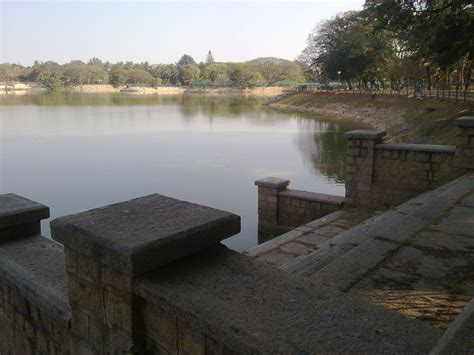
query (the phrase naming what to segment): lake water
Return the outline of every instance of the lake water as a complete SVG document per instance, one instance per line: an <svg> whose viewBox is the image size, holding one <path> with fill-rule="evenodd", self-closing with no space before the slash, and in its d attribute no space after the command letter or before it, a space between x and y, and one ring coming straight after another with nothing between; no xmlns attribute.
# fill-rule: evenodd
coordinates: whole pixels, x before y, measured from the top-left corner
<svg viewBox="0 0 474 355"><path fill-rule="evenodd" d="M342 133L362 127L354 123L294 113L284 113L262 106L266 99L249 96L213 96L191 95L167 96L146 96L65 94L0 95L0 193L13 192L50 206L53 218L153 193L157 193L233 212L242 217L242 232L224 242L231 248L241 251L257 244L257 191L253 181L270 176L290 179L293 188L340 195L344 194L344 169L346 144ZM49 236L49 219L42 224L43 234Z"/></svg>

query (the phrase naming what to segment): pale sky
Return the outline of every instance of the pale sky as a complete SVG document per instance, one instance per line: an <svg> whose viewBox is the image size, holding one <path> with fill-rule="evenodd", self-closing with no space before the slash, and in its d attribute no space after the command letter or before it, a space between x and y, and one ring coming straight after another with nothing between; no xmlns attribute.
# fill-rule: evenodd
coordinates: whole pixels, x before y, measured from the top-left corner
<svg viewBox="0 0 474 355"><path fill-rule="evenodd" d="M340 12L361 9L364 0L260 1L245 2L241 1L146 1L142 2L108 1L0 1L0 61L30 65L36 60L43 61L52 60L62 64L74 59L87 60L94 57L113 62L130 60L136 62L147 61L153 64L177 62L183 53L190 54L197 61L204 61L208 50L212 50L216 61L244 61L259 57L273 56L293 60L305 47L307 35L320 21L331 17Z"/></svg>

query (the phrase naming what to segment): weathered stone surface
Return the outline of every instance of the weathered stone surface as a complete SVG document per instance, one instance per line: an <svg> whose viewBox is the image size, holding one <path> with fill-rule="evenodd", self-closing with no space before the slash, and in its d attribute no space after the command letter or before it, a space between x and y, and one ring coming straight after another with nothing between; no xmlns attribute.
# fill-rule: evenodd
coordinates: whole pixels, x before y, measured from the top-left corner
<svg viewBox="0 0 474 355"><path fill-rule="evenodd" d="M286 190L279 193L279 197L288 197L303 200L305 200L340 206L342 206L344 202L345 198L342 196L331 195L299 190L294 190Z"/></svg>
<svg viewBox="0 0 474 355"><path fill-rule="evenodd" d="M12 193L0 195L0 228L4 228L38 221L49 217L49 207L17 195Z"/></svg>
<svg viewBox="0 0 474 355"><path fill-rule="evenodd" d="M390 150L411 151L415 151L433 153L442 153L455 154L456 146L444 145L439 145L417 144L378 144L375 148Z"/></svg>
<svg viewBox="0 0 474 355"><path fill-rule="evenodd" d="M295 242L291 242L281 246L280 249L286 253L297 255L305 255L310 253L313 249L313 248L301 243Z"/></svg>
<svg viewBox="0 0 474 355"><path fill-rule="evenodd" d="M373 140L380 139L386 136L386 131L384 130L353 130L355 131L346 132L343 136L347 139L362 139Z"/></svg>
<svg viewBox="0 0 474 355"><path fill-rule="evenodd" d="M474 125L474 116L464 116L457 118L455 121L456 125L463 127L473 127Z"/></svg>
<svg viewBox="0 0 474 355"><path fill-rule="evenodd" d="M280 189L285 188L289 185L290 181L274 177L269 177L255 181L255 185L259 186L260 187L267 187Z"/></svg>
<svg viewBox="0 0 474 355"><path fill-rule="evenodd" d="M261 263L256 263L249 258L222 248L213 248L139 277L136 286L136 292L147 301L175 311L179 318L205 334L211 334L213 339L240 353L281 353L290 354L338 352L351 353L427 353L434 345L441 331L368 303L352 299L323 287L315 287L312 283Z"/></svg>
<svg viewBox="0 0 474 355"><path fill-rule="evenodd" d="M132 275L136 275L150 270L208 247L240 231L240 217L231 213L155 194L57 219L51 222L51 229L53 238L68 247L122 272Z"/></svg>
<svg viewBox="0 0 474 355"><path fill-rule="evenodd" d="M447 354L468 354L473 352L474 348L474 338L473 334L474 330L474 299L472 299L465 307L439 340L437 344L430 354L432 355Z"/></svg>
<svg viewBox="0 0 474 355"><path fill-rule="evenodd" d="M64 254L62 246L46 238L38 236L31 236L18 240L0 244L0 279L6 280L16 287L25 297L42 308L49 311L51 315L64 320L70 319L70 310L68 300L66 274L64 260Z"/></svg>

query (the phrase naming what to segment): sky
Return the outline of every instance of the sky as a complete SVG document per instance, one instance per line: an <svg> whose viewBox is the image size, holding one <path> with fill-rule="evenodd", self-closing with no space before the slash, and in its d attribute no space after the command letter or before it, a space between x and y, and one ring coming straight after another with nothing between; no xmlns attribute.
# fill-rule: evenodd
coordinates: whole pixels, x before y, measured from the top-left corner
<svg viewBox="0 0 474 355"><path fill-rule="evenodd" d="M177 62L184 53L191 55L197 61L204 61L208 51L211 50L216 61L243 61L255 58L272 56L293 60L305 47L307 36L319 22L344 11L361 9L364 0L251 1L148 1L36 1L32 2L0 0L0 61L31 66L35 60L43 61L52 60L62 64L77 59L85 61L93 57L113 62L130 60L136 62L147 61L152 64Z"/></svg>

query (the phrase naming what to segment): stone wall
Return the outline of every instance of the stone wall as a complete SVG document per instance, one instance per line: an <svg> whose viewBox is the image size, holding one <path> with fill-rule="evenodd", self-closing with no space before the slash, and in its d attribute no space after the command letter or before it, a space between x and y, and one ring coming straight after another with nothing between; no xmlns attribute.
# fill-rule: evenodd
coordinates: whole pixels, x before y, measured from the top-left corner
<svg viewBox="0 0 474 355"><path fill-rule="evenodd" d="M343 197L298 190L288 189L289 181L270 177L254 182L258 187L258 222L259 242L262 242L272 237L283 233L293 228L319 218L336 211L341 208L344 202Z"/></svg>
<svg viewBox="0 0 474 355"><path fill-rule="evenodd" d="M69 328L70 311L65 294L66 291L63 250L61 246L39 235L40 231L39 220L49 217L49 208L43 205L28 200L12 194L0 195L0 354L65 353L69 346Z"/></svg>
<svg viewBox="0 0 474 355"><path fill-rule="evenodd" d="M405 334L393 334L389 331L392 321L381 324L391 313L373 309L356 300L334 300L324 288L317 288L303 280L228 249L218 242L240 231L240 218L233 214L157 195L152 195L57 219L51 222L52 235L61 245L36 233L16 234L0 241L0 353L5 354L176 354L301 353L334 351L334 344L340 344L340 331L355 352L389 352L383 344L403 341L408 344L407 352L413 352ZM23 230L20 225L35 223L49 214L47 207L14 195L0 195L0 228ZM327 310L331 310L331 321L339 330L327 328ZM369 315L376 325L373 329L365 320ZM358 314L351 318L351 310L357 310ZM410 329L408 322L402 329ZM369 332L371 337L361 336Z"/></svg>
<svg viewBox="0 0 474 355"><path fill-rule="evenodd" d="M382 144L386 131L355 131L349 132L345 135L348 140L346 174L346 200L348 205L361 206L371 208L385 208L399 204L426 191L431 190L463 174L467 168L474 168L473 157L474 153L474 130L468 125L473 123L474 118L464 117L455 120L460 127L460 133L457 146L426 145L416 144Z"/></svg>

